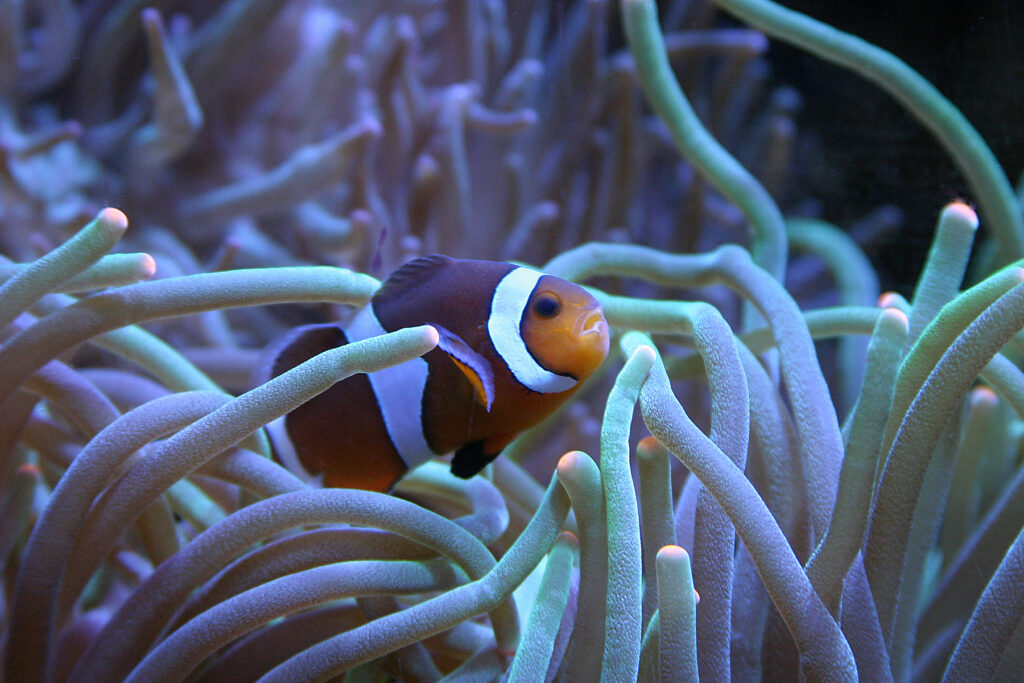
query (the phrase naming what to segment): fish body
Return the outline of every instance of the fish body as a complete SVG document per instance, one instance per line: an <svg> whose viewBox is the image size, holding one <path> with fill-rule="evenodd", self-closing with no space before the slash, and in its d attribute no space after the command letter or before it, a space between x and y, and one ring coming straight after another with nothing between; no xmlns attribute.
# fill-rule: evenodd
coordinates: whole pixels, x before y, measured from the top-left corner
<svg viewBox="0 0 1024 683"><path fill-rule="evenodd" d="M506 263L456 259L435 255L411 261L391 274L371 300L344 329L332 323L295 328L267 348L258 378L269 379L328 349L406 327L431 324L439 331L440 345L422 357L376 373L356 375L341 381L270 426L277 458L292 470L330 486L389 491L407 471L435 456L454 451L451 472L466 479L481 471L520 432L538 423L572 395L608 354L608 327L599 303L581 287L556 277Z"/></svg>

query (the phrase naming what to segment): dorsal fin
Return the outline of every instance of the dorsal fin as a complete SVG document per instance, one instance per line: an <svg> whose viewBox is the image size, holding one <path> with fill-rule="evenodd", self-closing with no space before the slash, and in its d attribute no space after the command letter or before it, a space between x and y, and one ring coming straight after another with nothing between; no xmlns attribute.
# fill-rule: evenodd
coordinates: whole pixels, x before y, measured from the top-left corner
<svg viewBox="0 0 1024 683"><path fill-rule="evenodd" d="M417 258L404 264L389 275L374 296L375 300L403 294L410 288L421 285L433 274L449 265L456 260L438 253Z"/></svg>

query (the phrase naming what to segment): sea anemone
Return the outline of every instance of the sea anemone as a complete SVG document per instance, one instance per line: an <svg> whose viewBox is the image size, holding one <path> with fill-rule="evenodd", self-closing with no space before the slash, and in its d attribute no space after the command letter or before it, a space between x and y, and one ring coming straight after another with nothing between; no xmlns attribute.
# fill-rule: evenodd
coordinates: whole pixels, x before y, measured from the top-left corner
<svg viewBox="0 0 1024 683"><path fill-rule="evenodd" d="M949 102L894 55L766 0L714 0L714 5L751 28L727 27L708 2L673 3L659 15L652 0L592 0L517 8L497 0L396 0L376 3L314 2L134 3L0 3L0 249L0 446L3 666L5 681L226 681L435 680L1007 680L1024 668L1024 465L1020 456L1024 405L1024 221L1019 199L981 137ZM390 494L312 487L274 462L263 427L351 374L373 372L425 354L439 343L432 326L403 329L327 351L256 387L248 381L261 347L301 321L343 320L373 295L383 274L411 257L434 252L535 263L546 272L589 285L615 334L614 352L569 404L517 439L480 477L456 479L440 459L415 469ZM890 93L948 149L979 209L959 200L942 208L924 269L910 297L878 292L878 279L857 242L819 217L789 212L807 205L791 185L799 95L765 87L769 37L848 68ZM980 250L964 283L980 216L993 248Z"/></svg>

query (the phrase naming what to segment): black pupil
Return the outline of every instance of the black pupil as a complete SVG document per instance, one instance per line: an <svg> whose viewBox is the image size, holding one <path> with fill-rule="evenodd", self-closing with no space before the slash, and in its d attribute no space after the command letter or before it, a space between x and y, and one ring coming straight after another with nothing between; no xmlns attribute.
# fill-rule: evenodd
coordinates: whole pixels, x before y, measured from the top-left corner
<svg viewBox="0 0 1024 683"><path fill-rule="evenodd" d="M534 303L534 310L537 315L542 318L551 318L557 315L560 309L560 304L557 299L550 296L542 296Z"/></svg>

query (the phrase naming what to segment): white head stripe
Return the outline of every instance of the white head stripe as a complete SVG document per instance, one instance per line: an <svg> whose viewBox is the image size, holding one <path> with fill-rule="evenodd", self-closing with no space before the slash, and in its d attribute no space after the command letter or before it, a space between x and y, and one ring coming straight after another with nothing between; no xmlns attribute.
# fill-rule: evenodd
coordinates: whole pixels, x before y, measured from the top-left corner
<svg viewBox="0 0 1024 683"><path fill-rule="evenodd" d="M520 323L533 290L543 273L520 267L509 272L498 284L494 292L488 324L488 331L493 345L516 379L527 388L540 393L557 393L573 388L578 382L573 378L553 373L541 367L529 352L520 332Z"/></svg>
<svg viewBox="0 0 1024 683"><path fill-rule="evenodd" d="M377 399L386 430L400 457L411 470L434 455L425 438L422 425L422 402L429 370L427 362L422 358L415 359L367 375ZM345 330L349 341L353 342L385 334L370 304L360 311Z"/></svg>

